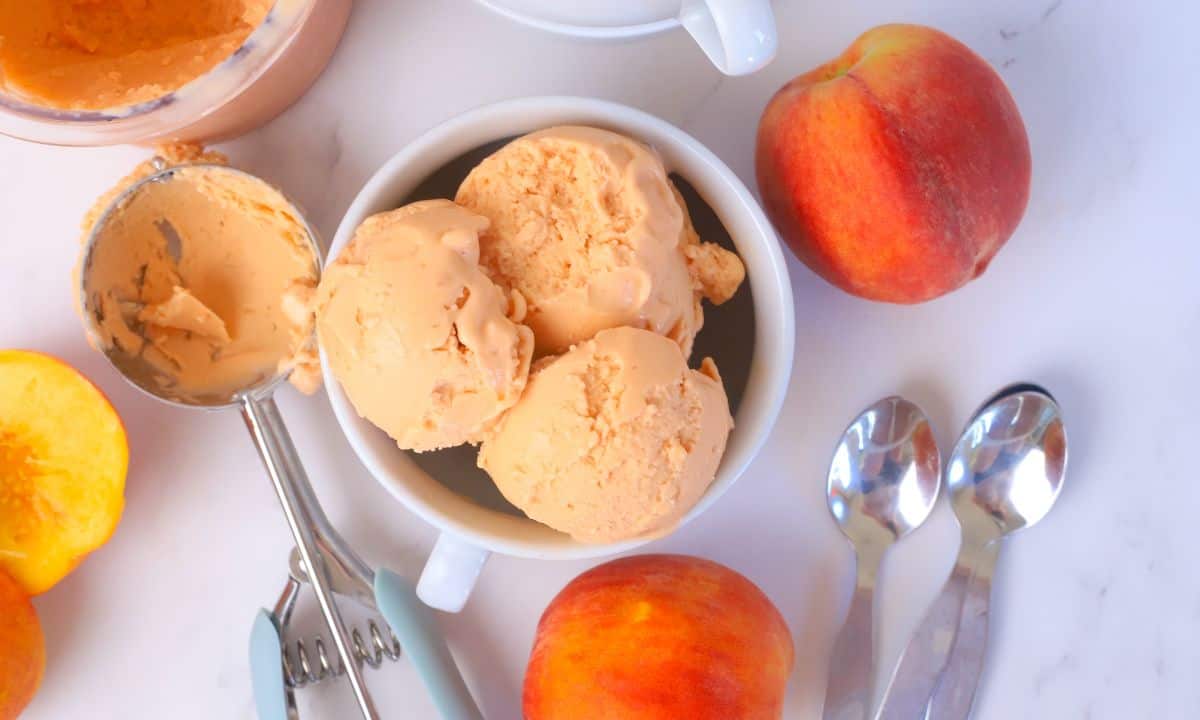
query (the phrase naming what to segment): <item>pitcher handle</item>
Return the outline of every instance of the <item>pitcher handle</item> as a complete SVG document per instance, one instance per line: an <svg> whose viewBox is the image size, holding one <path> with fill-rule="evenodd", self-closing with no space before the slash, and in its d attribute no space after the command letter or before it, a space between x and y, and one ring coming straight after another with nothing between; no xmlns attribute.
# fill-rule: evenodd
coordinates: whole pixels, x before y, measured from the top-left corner
<svg viewBox="0 0 1200 720"><path fill-rule="evenodd" d="M679 21L693 37L716 67L727 75L745 75L761 69L774 58L778 46L776 26L770 0L683 0Z"/></svg>

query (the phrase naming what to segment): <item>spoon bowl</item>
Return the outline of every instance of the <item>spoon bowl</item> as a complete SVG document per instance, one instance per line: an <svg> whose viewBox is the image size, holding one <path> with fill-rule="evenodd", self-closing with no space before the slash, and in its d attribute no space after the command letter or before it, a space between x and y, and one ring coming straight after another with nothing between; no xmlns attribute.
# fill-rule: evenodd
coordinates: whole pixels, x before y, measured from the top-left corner
<svg viewBox="0 0 1200 720"><path fill-rule="evenodd" d="M886 546L910 532L926 520L937 498L940 482L940 457L929 422L922 410L911 402L898 397L888 397L867 408L848 427L835 451L828 476L827 498L830 509L843 534L856 546Z"/></svg>
<svg viewBox="0 0 1200 720"><path fill-rule="evenodd" d="M973 418L957 444L947 468L947 482L954 510L965 531L985 541L991 541L1040 521L1053 506L1061 489L1067 463L1067 441L1060 408L1048 391L1036 385L1022 384L1006 388L989 400Z"/></svg>

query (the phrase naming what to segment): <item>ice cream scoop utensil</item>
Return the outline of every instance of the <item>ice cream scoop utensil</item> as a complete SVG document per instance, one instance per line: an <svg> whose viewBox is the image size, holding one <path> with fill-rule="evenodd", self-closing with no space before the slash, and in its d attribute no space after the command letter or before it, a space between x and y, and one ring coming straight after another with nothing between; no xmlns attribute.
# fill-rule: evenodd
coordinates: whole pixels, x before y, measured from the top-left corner
<svg viewBox="0 0 1200 720"><path fill-rule="evenodd" d="M310 581L325 620L330 628L338 654L347 668L347 675L363 716L377 719L378 714L366 688L358 663L353 660L349 635L332 596L324 557L319 551L309 515L301 504L299 486L308 486L308 481L272 397L273 390L287 372L267 378L254 387L241 388L225 397L211 395L193 396L181 389L167 390L160 373L139 354L128 352L117 343L97 343L107 358L134 385L158 399L183 407L218 408L239 408L277 494L290 530L306 567L313 568ZM84 288L89 287L88 276L97 255L108 246L99 242L108 224L119 217L127 202L152 183L171 183L178 168L167 168L138 182L120 194L92 228L81 265L80 288L85 321L94 336L99 337L102 310ZM220 172L240 172L223 166L202 166L216 168ZM319 254L313 242L313 264L318 264Z"/></svg>
<svg viewBox="0 0 1200 720"><path fill-rule="evenodd" d="M343 675L346 668L328 656L326 638L319 636L310 640L293 640L289 627L302 584L307 580L299 570L300 564L297 552L293 547L287 582L272 611L260 610L255 617L250 640L250 659L251 679L259 720L297 720L299 716L293 689ZM377 622L370 620L365 634L357 628L350 630L356 658L371 667L378 667L384 659L395 660L401 656L399 642L385 630L381 631Z"/></svg>
<svg viewBox="0 0 1200 720"><path fill-rule="evenodd" d="M272 611L259 610L251 634L250 650L252 682L260 720L298 719L294 690L344 675L345 667L328 654L328 639L320 635L296 640L290 624L301 586L308 581L298 553L294 548L290 556L287 582ZM397 661L401 655L401 642L382 621L371 618L363 626L350 628L354 657L369 667L378 668L386 661ZM451 686L428 683L435 703L443 717L463 720L480 717L464 685L459 682L457 691ZM411 634L412 623L396 623L405 634L404 647L422 675L429 674L429 660L440 655L450 658L440 641L424 642ZM341 575L333 572L333 590L339 595L355 598L364 598L359 575ZM367 594L365 605L374 608L374 600ZM459 678L456 670L446 674L451 678ZM413 594L412 586L407 586L407 594Z"/></svg>
<svg viewBox="0 0 1200 720"><path fill-rule="evenodd" d="M991 581L1002 537L1036 523L1051 509L1061 489L1067 465L1067 440L1059 407L1051 395L1038 385L1020 384L1003 389L977 411L959 439L947 468L947 483L955 514L962 528L962 544L951 576L910 640L885 692L877 718L901 720L924 717L927 704L930 720L962 719L968 717L985 656Z"/></svg>
<svg viewBox="0 0 1200 720"><path fill-rule="evenodd" d="M899 397L888 397L869 407L847 428L834 454L827 481L827 498L833 517L857 553L857 580L848 615L836 641L831 656L823 719L828 720L862 720L867 717L871 700L870 678L874 660L873 619L873 596L878 568L888 547L926 520L938 495L940 480L940 456L928 420L919 407Z"/></svg>
<svg viewBox="0 0 1200 720"><path fill-rule="evenodd" d="M351 685L363 717L377 720L379 716L361 673L361 665L354 659L349 632L333 598L325 556L318 547L311 519L299 497L298 484L308 485L308 481L301 468L298 458L273 400L269 395L260 400L251 395L242 397L242 413L279 498L302 560L310 571L308 577Z"/></svg>
<svg viewBox="0 0 1200 720"><path fill-rule="evenodd" d="M298 491L297 501L311 524L317 557L322 561L329 591L354 599L366 607L381 613L417 670L442 717L448 720L480 720L481 716L442 638L436 631L437 623L430 609L417 599L413 585L386 568L374 571L363 562L332 526L317 501L310 485L306 482ZM368 624L367 634L347 630L348 650L355 662L347 663L339 648L338 663L334 664L321 651L325 646L324 638L312 641L308 667L303 662L305 647L296 645L291 656L285 648L282 652L285 682L292 688L361 670L361 662L376 667L380 661L374 661L375 650L366 643L384 650L388 647L385 639ZM314 576L302 551L297 546L290 561L290 576L312 584ZM282 622L279 626L281 642L287 641ZM272 416L281 422L272 402ZM290 470L302 472L298 465ZM337 637L334 633L333 640L337 648Z"/></svg>
<svg viewBox="0 0 1200 720"><path fill-rule="evenodd" d="M318 506L313 516L319 546L330 560L328 566L332 589L336 594L355 599L362 606L380 613L388 621L382 630L374 620L367 621L365 632L352 628L351 639L355 655L370 667L378 667L384 658L395 660L402 649L416 669L441 716L449 720L483 720L481 715L441 635L436 632L437 622L432 610L417 598L414 585L387 569L372 571L334 529ZM289 687L298 687L340 675L342 670L323 657L322 648L328 645L324 638L317 637L307 647L301 642L286 644L283 653L285 679ZM289 559L289 587L294 581L307 582L307 574L298 553L294 548ZM310 658L308 671L303 661L304 654ZM282 638L287 642L285 628L280 624Z"/></svg>
<svg viewBox="0 0 1200 720"><path fill-rule="evenodd" d="M378 606L401 639L412 638L415 646L432 648L425 664L417 664L434 694L445 691L442 686L462 690L466 702L471 702L454 665L433 632L433 623L404 592L406 584L386 569L374 575L332 528L321 509L272 396L274 388L289 375L285 364L275 375L224 394L193 394L164 382L161 371L146 361L139 352L128 352L117 343L96 342L107 358L135 387L158 399L180 407L214 409L239 408L279 499L307 579L312 588L363 717L373 719L379 716L362 676L361 665L353 653L353 641L334 599L334 577L343 582L352 577L357 586L352 596ZM179 168L168 168L151 175L118 194L93 227L86 244L79 279L84 320L92 337L103 337L99 326L104 313L85 289L90 287L89 274L98 253L112 251L111 244L99 243L108 224L116 218L139 191L153 183L171 182ZM237 174L253 182L262 183L258 178L222 165L191 165L182 167L211 169L215 172ZM319 268L319 255L313 230L304 225L314 268ZM269 636L269 628L259 622L255 630L255 640ZM268 643L253 642L252 648L270 647ZM404 645L413 657L423 654ZM453 679L444 677L453 668ZM165 238L170 253L171 237ZM297 209L294 217L303 218ZM456 718L472 715L449 715Z"/></svg>

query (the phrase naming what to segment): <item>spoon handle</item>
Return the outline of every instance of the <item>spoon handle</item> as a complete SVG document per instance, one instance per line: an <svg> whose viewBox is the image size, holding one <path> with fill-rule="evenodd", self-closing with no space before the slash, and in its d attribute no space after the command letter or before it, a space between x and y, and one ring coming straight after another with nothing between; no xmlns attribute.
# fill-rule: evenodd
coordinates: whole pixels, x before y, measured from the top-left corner
<svg viewBox="0 0 1200 720"><path fill-rule="evenodd" d="M875 719L880 720L912 720L923 717L941 674L946 666L958 626L968 582L973 572L973 556L964 545L949 578L910 639L889 681Z"/></svg>
<svg viewBox="0 0 1200 720"><path fill-rule="evenodd" d="M1000 542L992 542L982 553L975 573L969 580L957 631L945 670L930 701L927 720L965 720L969 716L985 660L989 619L991 580L998 556Z"/></svg>
<svg viewBox="0 0 1200 720"><path fill-rule="evenodd" d="M857 582L846 619L839 633L831 654L822 720L866 720L872 695L870 685L872 665L874 656L873 621L873 599L875 580L880 558L871 554L860 554L858 561Z"/></svg>

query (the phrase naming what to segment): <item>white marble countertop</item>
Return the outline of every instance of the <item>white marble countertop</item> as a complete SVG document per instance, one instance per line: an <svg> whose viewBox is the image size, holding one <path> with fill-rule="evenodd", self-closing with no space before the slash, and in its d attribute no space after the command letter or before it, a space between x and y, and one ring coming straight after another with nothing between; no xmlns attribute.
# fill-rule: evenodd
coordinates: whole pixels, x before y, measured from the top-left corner
<svg viewBox="0 0 1200 720"><path fill-rule="evenodd" d="M1067 415L1073 465L1059 505L1043 524L1011 540L999 564L990 659L976 716L978 720L1200 718L1200 571L1190 557L1200 490L1184 454L1200 427L1190 405L1200 399L1195 360L1200 351L1200 243L1196 239L1200 53L1195 52L1196 5L1072 0L907 0L824 3L779 0L782 53L769 69L748 78L721 78L681 31L621 45L581 44L512 25L467 1L360 0L338 56L308 97L267 127L222 147L241 165L282 185L305 205L326 237L368 175L417 133L473 105L522 95L568 93L618 100L655 113L698 137L752 185L752 146L758 112L783 81L839 53L858 33L876 24L898 20L934 24L966 42L1001 69L1026 119L1035 159L1032 201L1018 231L983 278L947 298L914 308L870 304L830 288L789 256L797 319L795 370L782 418L763 453L721 503L678 533L646 549L706 555L748 574L775 600L791 625L799 652L785 717L817 718L828 648L850 595L851 555L823 506L822 488L831 445L854 412L883 394L902 392L928 409L946 449L971 409L995 388L1019 378L1044 382L1059 398ZM27 718L253 718L245 647L253 611L277 597L291 541L257 458L237 415L192 413L161 406L130 389L86 344L72 308L70 279L80 216L96 196L146 154L138 148L55 149L0 138L0 334L0 344L49 351L75 364L103 388L127 422L132 450L125 514L113 540L37 603L48 640L49 670ZM516 719L524 665L539 614L551 597L589 562L548 563L493 557L466 611L442 620L489 719ZM330 516L369 558L416 575L435 535L368 477L341 436L323 394L308 399L287 391L279 400ZM895 550L884 569L881 638L884 657L893 659L948 571L956 545L956 526L944 502L928 525ZM411 668L402 662L367 676L388 718L433 718ZM354 717L347 689L339 684L302 693L304 717Z"/></svg>

